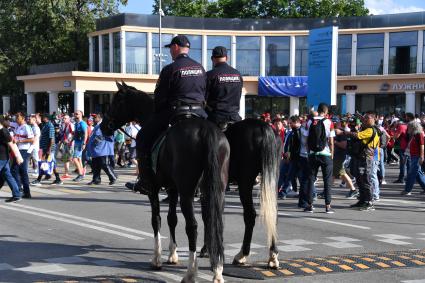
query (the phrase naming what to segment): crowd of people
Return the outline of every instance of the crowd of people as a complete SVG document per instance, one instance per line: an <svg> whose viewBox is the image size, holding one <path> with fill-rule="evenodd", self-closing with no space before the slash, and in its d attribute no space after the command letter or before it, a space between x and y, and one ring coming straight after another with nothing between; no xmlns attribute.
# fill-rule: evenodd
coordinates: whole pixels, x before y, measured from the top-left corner
<svg viewBox="0 0 425 283"><path fill-rule="evenodd" d="M359 200L352 207L362 210L374 210L374 202L380 201L380 186L387 183L385 176L385 164L399 164L399 176L393 183L404 184L401 195L411 195L416 180L422 189L421 194L425 194L424 157L424 135L425 115L415 115L411 113L384 116L369 111L363 116L359 114L336 115L329 113L327 105L320 104L317 112L312 112L311 115L284 117L278 114L272 119L269 113L264 113L260 118L270 124L281 139L283 147L283 152L278 187L280 199L285 199L291 190L297 192L299 197L298 206L308 212L313 213L313 202L319 198L325 198L326 213L335 213L331 206L332 195L331 188L335 179L341 179L340 187L348 187L346 198ZM318 168L322 168L323 192L316 192Z"/></svg>
<svg viewBox="0 0 425 283"><path fill-rule="evenodd" d="M92 114L85 118L82 111L75 111L72 118L69 114L42 114L38 113L27 116L23 113L7 114L0 118L0 157L1 183L7 182L13 194L5 202L16 202L24 198L31 198L31 186L42 186L41 179L48 180L54 176L53 185L60 185L65 180L71 179L75 182L83 182L90 168L92 178L88 185L97 185L101 183L101 169L105 172L109 179L109 185L115 184L117 176L114 170L115 166L124 167L136 167L137 163L135 156L135 138L141 127L135 122L128 123L125 128L115 131L114 136L105 136L100 129L102 118L102 113ZM58 161L62 161L63 169L58 169ZM30 174L37 178L33 181L29 181ZM71 170L71 164L74 165L75 170Z"/></svg>

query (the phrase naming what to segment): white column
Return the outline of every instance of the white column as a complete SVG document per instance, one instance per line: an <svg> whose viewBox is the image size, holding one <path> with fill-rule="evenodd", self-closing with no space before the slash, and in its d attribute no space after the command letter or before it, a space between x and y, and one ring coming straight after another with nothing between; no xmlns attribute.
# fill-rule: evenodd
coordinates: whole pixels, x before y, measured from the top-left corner
<svg viewBox="0 0 425 283"><path fill-rule="evenodd" d="M295 36L291 36L290 39L290 52L289 73L290 76L295 76L295 69L296 45Z"/></svg>
<svg viewBox="0 0 425 283"><path fill-rule="evenodd" d="M26 92L27 100L27 114L34 114L35 112L35 93L32 93L28 92L27 94Z"/></svg>
<svg viewBox="0 0 425 283"><path fill-rule="evenodd" d="M109 72L113 73L113 33L109 33Z"/></svg>
<svg viewBox="0 0 425 283"><path fill-rule="evenodd" d="M407 114L407 112L414 113L415 113L415 91L406 91L406 103L405 110Z"/></svg>
<svg viewBox="0 0 425 283"><path fill-rule="evenodd" d="M99 54L99 72L104 72L103 63L103 44L102 35L99 35L98 38Z"/></svg>
<svg viewBox="0 0 425 283"><path fill-rule="evenodd" d="M352 48L351 65L351 76L356 76L357 64L357 34L352 34Z"/></svg>
<svg viewBox="0 0 425 283"><path fill-rule="evenodd" d="M3 111L2 113L4 114L10 112L10 96L2 96L3 107Z"/></svg>
<svg viewBox="0 0 425 283"><path fill-rule="evenodd" d="M421 29L419 32L418 30L417 56L417 73L422 73L423 71L423 56L424 38L424 33ZM419 113L418 111L417 113Z"/></svg>
<svg viewBox="0 0 425 283"><path fill-rule="evenodd" d="M246 92L244 88L242 89L242 93L240 101L240 107L239 114L242 119L245 119L245 98Z"/></svg>
<svg viewBox="0 0 425 283"><path fill-rule="evenodd" d="M202 60L202 64L205 70L206 69L207 69L208 64L208 60L209 56L207 48L207 37L206 35L202 35L202 44L201 48L202 48L201 56Z"/></svg>
<svg viewBox="0 0 425 283"><path fill-rule="evenodd" d="M73 91L74 95L74 111L75 111L79 110L84 112L84 90L75 90Z"/></svg>
<svg viewBox="0 0 425 283"><path fill-rule="evenodd" d="M94 71L94 66L93 49L93 37L90 36L89 39L89 71L92 72Z"/></svg>
<svg viewBox="0 0 425 283"><path fill-rule="evenodd" d="M121 73L126 73L126 43L125 45L126 36L125 31L121 31L120 34L120 42L121 66Z"/></svg>
<svg viewBox="0 0 425 283"><path fill-rule="evenodd" d="M152 32L148 32L147 35L147 70L149 75L152 75L153 73L153 58L152 41Z"/></svg>
<svg viewBox="0 0 425 283"><path fill-rule="evenodd" d="M236 68L236 54L237 56L236 51L237 53L236 48L236 36L232 36L231 39L231 66L234 68Z"/></svg>
<svg viewBox="0 0 425 283"><path fill-rule="evenodd" d="M49 99L49 113L52 114L54 112L58 113L58 106L59 108L58 101L58 92L52 91L48 91Z"/></svg>
<svg viewBox="0 0 425 283"><path fill-rule="evenodd" d="M260 76L265 76L266 72L266 61L265 54L266 50L265 36L261 36L260 39Z"/></svg>
<svg viewBox="0 0 425 283"><path fill-rule="evenodd" d="M299 115L299 98L297 97L290 97L290 116L297 115Z"/></svg>
<svg viewBox="0 0 425 283"><path fill-rule="evenodd" d="M355 93L353 92L349 92L351 93L346 93L346 112L349 113L354 114L355 112Z"/></svg>
<svg viewBox="0 0 425 283"><path fill-rule="evenodd" d="M386 32L384 35L384 56L383 61L384 59L383 66L383 75L387 75L389 72L389 32Z"/></svg>

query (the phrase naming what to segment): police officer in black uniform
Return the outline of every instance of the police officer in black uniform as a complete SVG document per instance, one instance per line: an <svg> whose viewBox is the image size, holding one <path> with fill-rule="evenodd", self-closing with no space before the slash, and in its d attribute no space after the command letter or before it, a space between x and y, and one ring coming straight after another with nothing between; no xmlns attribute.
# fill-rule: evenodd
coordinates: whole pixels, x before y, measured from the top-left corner
<svg viewBox="0 0 425 283"><path fill-rule="evenodd" d="M213 49L211 59L213 63L213 69L207 72L207 111L209 120L217 124L220 128L225 129L228 123L236 122L242 120L239 115L240 101L242 90L243 82L241 74L235 69L227 64L227 49L222 46L218 46Z"/></svg>
<svg viewBox="0 0 425 283"><path fill-rule="evenodd" d="M174 62L164 67L161 72L154 93L154 97L155 111L153 116L144 126L141 130L141 145L138 157L140 166L141 174L135 189L147 194L152 191L154 174L152 167L151 154L152 147L157 138L167 129L171 119L181 111L190 112L201 118L208 118L204 109L206 89L206 74L203 66L188 56L190 47L190 43L187 37L183 35L178 35L172 39L171 43L164 46L170 49L170 53Z"/></svg>

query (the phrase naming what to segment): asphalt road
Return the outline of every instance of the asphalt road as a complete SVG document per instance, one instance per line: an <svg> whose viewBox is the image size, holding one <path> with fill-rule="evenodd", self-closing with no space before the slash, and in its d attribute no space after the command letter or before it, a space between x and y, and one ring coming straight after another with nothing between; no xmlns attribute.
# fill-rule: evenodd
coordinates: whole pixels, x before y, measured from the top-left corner
<svg viewBox="0 0 425 283"><path fill-rule="evenodd" d="M119 169L120 181L113 186L107 186L107 178L103 175L103 184L99 186L86 186L90 176L83 182L77 184L67 180L64 185L53 187L46 184L41 187L32 187L33 199L25 200L15 204L5 204L2 199L10 196L10 190L5 186L0 192L0 282L62 282L66 281L91 282L179 282L185 274L188 251L183 217L179 211L179 223L177 229L180 263L173 266L164 265L161 271L150 270L150 261L153 249L153 237L150 222L150 207L146 196L133 193L123 188L124 182L134 178L133 169ZM225 273L225 282L412 282L425 282L425 256L420 254L425 248L425 195L420 195L420 188L415 187L413 196L400 196L402 186L389 184L382 187L382 198L373 212L361 212L347 208L355 201L343 198L347 189L339 188L337 180L332 205L337 213L330 215L324 213L324 200L318 200L314 214L303 213L296 206L296 198L290 198L279 201L279 246L282 269L277 272L267 271L263 266L268 254L263 226L258 219L254 233L250 266L235 270L226 265L224 270L234 276L260 277L255 280L232 277ZM242 211L237 193L233 191L226 195L225 224L226 263L231 264L234 255L240 250L244 229ZM164 263L167 259L169 234L166 219L168 205L161 204L162 227L161 231ZM199 259L198 282L209 282L212 277L207 259ZM202 245L203 227L200 215L200 205L196 202L198 225L198 252ZM388 171L388 182L393 181L397 170L392 166ZM402 259L390 257L401 255ZM402 254L393 252L407 252Z"/></svg>

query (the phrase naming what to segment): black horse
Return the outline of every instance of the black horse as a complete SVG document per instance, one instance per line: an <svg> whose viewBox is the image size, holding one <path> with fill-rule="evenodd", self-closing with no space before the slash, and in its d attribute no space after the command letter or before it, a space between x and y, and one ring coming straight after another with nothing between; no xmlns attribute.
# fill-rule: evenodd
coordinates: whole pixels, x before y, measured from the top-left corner
<svg viewBox="0 0 425 283"><path fill-rule="evenodd" d="M206 120L198 118L178 120L168 131L163 144L159 150L155 189L149 196L152 212L152 224L155 236L154 255L151 265L156 269L161 268L161 243L160 230L161 222L159 200L158 194L160 187L167 187L170 198L168 215L167 219L170 230L170 248L169 263L177 263L178 259L176 250L175 229L177 222L176 208L179 195L181 209L186 221L186 233L188 237L190 251L188 269L182 282L194 282L197 270L196 246L197 234L197 223L194 213L193 202L196 189L200 186L201 192L205 197L202 203L206 222L207 248L210 254L210 261L214 276L213 282L224 282L222 275L224 255L223 238L223 224L222 217L224 202L224 191L228 181L229 155L229 144L223 133L213 124ZM137 109L137 120L143 125L153 112L153 98L147 94L127 85L117 83L118 91L114 96L109 113L105 117L101 125L101 131L108 135L128 121L135 120L134 109Z"/></svg>
<svg viewBox="0 0 425 283"><path fill-rule="evenodd" d="M249 255L253 231L255 225L256 213L253 200L253 189L257 175L262 174L260 201L260 215L265 224L270 254L267 265L271 268L278 268L279 264L276 244L277 234L276 230L277 226L277 182L281 152L280 140L275 135L271 127L266 123L257 119L246 119L228 127L225 133L231 147L230 158L229 179L235 181L238 185L238 190L244 213L245 231L241 251L234 257L233 264L245 264ZM114 129L132 120L145 121L147 115L137 106L143 103L152 103L152 101L146 101L145 93L133 89L124 96L117 93L121 97L116 97L113 101L110 112L106 118ZM204 257L208 256L207 247L207 238L199 256ZM207 224L207 215L203 214L203 221ZM176 197L170 194L170 198ZM209 234L205 232L205 238Z"/></svg>

